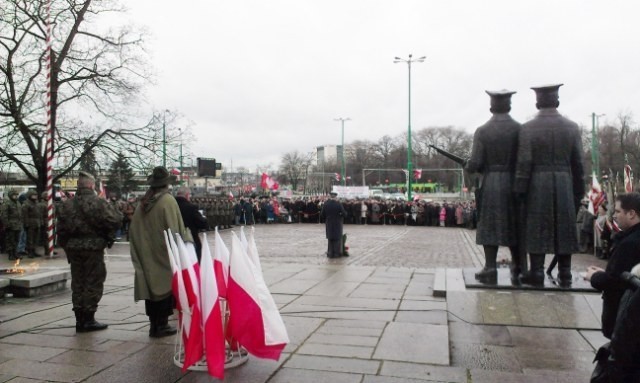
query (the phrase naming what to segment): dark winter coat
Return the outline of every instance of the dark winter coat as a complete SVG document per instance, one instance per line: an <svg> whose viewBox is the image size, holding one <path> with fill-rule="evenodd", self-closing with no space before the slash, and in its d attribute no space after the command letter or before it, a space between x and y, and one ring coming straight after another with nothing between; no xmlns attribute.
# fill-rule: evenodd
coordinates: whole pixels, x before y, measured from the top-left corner
<svg viewBox="0 0 640 383"><path fill-rule="evenodd" d="M526 195L526 251L530 253L543 254L547 253L562 254L570 254L578 251L577 233L575 227L577 205L583 196L585 191L581 135L578 125L560 115L556 109L541 109L534 119L522 125L520 132L514 191L520 195Z"/></svg>
<svg viewBox="0 0 640 383"><path fill-rule="evenodd" d="M521 125L506 114L496 114L486 123L477 129L474 136L471 157L466 165L469 172L482 174L482 186L481 201L476 201L481 207L478 226L476 234L476 243L481 245L500 246L513 246L517 244L517 223L516 204L512 190L517 156L518 138Z"/></svg>
<svg viewBox="0 0 640 383"><path fill-rule="evenodd" d="M612 253L604 272L597 272L592 275L591 280L591 285L596 289L602 292L603 305L602 312L602 331L604 336L610 339L614 329L617 314L621 298L625 291L626 285L620 278L622 272L631 270L633 266L640 263L640 224L637 224L615 236L612 245Z"/></svg>
<svg viewBox="0 0 640 383"><path fill-rule="evenodd" d="M326 234L326 238L330 240L338 240L342 238L343 228L343 217L347 214L341 203L334 199L329 199L324 204L321 213L321 218L325 219Z"/></svg>
<svg viewBox="0 0 640 383"><path fill-rule="evenodd" d="M189 229L193 238L198 259L200 261L202 245L198 233L207 229L208 227L208 221L199 211L197 206L186 199L186 198L178 196L176 199L185 227Z"/></svg>

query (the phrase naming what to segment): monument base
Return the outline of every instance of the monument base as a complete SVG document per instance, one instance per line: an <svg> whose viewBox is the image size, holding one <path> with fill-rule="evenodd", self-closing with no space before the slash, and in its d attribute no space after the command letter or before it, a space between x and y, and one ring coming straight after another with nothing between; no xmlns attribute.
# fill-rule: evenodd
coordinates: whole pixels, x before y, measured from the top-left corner
<svg viewBox="0 0 640 383"><path fill-rule="evenodd" d="M499 268L498 269L498 276L496 284L482 283L475 279L475 274L480 269L463 269L463 276L466 288L496 289L513 290L535 290L552 291L575 292L597 292L591 285L590 282L583 279L577 271L572 271L573 279L571 287L560 287L556 278L552 278L545 274L544 286L540 287L524 284L513 284L511 280L511 276L509 268Z"/></svg>

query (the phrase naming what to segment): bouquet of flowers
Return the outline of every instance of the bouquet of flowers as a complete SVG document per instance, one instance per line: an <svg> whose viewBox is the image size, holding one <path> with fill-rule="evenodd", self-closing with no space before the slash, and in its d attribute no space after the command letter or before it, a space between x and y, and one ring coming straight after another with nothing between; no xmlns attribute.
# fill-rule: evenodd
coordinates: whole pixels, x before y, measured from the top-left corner
<svg viewBox="0 0 640 383"><path fill-rule="evenodd" d="M349 247L346 244L347 239L347 235L345 232L342 236L342 256L349 256L348 249L349 251Z"/></svg>

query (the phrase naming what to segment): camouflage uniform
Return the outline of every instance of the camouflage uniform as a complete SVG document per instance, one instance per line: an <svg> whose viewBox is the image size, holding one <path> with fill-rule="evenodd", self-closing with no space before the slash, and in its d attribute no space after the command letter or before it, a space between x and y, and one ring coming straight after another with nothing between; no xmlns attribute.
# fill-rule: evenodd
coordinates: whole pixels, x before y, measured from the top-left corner
<svg viewBox="0 0 640 383"><path fill-rule="evenodd" d="M10 260L14 260L18 258L16 250L18 245L20 233L23 226L21 205L18 199L18 191L12 189L8 194L8 198L5 199L0 210L0 216L5 227L5 246Z"/></svg>
<svg viewBox="0 0 640 383"><path fill-rule="evenodd" d="M37 193L31 189L27 194L27 198L22 205L22 217L27 239L26 244L26 250L30 259L41 255L35 253L35 249L40 239L40 232L42 225L42 214L41 207L37 200Z"/></svg>
<svg viewBox="0 0 640 383"><path fill-rule="evenodd" d="M77 320L76 332L94 331L99 328L81 327L85 324L97 323L93 318L99 302L103 293L103 284L106 278L106 269L104 261L104 250L114 238L116 230L122 225L122 215L115 206L110 205L107 201L98 197L93 189L87 188L79 188L74 198L64 202L59 213L58 222L58 239L66 254L71 265L72 281L72 301Z"/></svg>

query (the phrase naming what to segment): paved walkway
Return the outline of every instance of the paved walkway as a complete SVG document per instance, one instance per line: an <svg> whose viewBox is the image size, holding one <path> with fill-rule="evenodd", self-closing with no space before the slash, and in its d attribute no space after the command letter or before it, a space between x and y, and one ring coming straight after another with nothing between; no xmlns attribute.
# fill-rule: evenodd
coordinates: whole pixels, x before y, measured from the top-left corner
<svg viewBox="0 0 640 383"><path fill-rule="evenodd" d="M433 287L437 268L446 268L446 277L459 282L463 268L475 268L482 264L482 250L473 243L474 233L463 229L392 226L346 226L351 257L334 260L325 258L324 226L314 224L256 226L256 239L266 279L283 315L291 340L279 362L251 358L247 364L227 371L225 382L304 382L405 383L432 382L586 382L590 376L594 351L605 341L598 331L601 300L597 293L466 289L462 283L448 283L445 298L433 297ZM189 372L183 375L172 362L174 338L150 339L143 302L134 303L132 297L133 274L127 244L119 243L109 250L106 290L96 318L111 325L106 331L75 335L69 291L38 298L7 298L0 301L0 382L216 382L205 373ZM577 255L573 272L581 271L589 263L602 264L590 255ZM41 269L68 268L65 259L41 261ZM0 269L6 268L8 262L3 254ZM229 230L222 236L229 245ZM508 257L501 249L500 257Z"/></svg>

